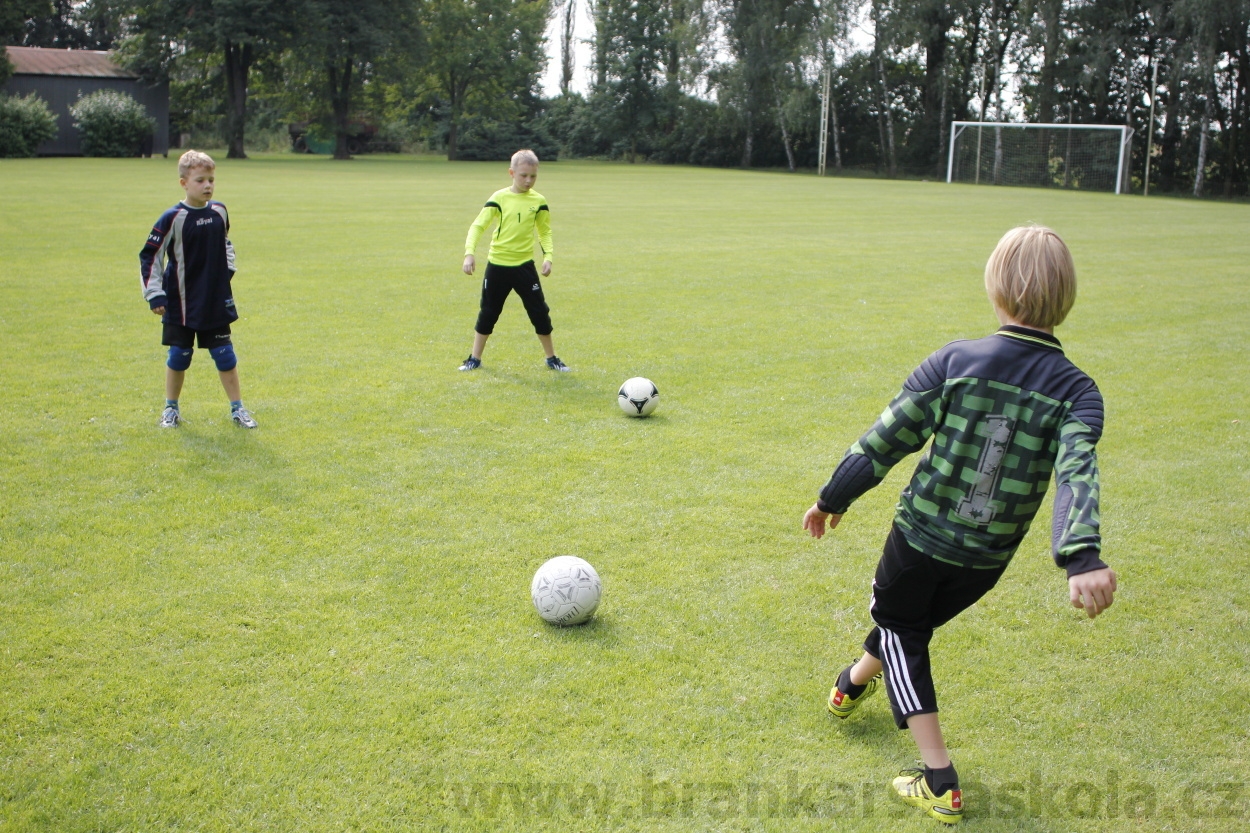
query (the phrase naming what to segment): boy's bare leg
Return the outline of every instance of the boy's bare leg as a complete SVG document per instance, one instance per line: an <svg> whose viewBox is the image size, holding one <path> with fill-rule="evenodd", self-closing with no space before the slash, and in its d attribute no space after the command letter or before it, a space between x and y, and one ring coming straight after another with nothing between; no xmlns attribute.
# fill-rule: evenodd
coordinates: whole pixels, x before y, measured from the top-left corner
<svg viewBox="0 0 1250 833"><path fill-rule="evenodd" d="M918 747L925 766L931 769L940 769L950 766L951 762L939 724L938 714L934 713L912 715L906 722Z"/></svg>
<svg viewBox="0 0 1250 833"><path fill-rule="evenodd" d="M237 367L227 371L219 371L219 375L224 389L228 397L231 402L241 401L240 384Z"/></svg>
<svg viewBox="0 0 1250 833"><path fill-rule="evenodd" d="M179 371L166 367L165 384L166 400L177 401L180 397L180 393L182 389L185 378L185 371Z"/></svg>
<svg viewBox="0 0 1250 833"><path fill-rule="evenodd" d="M537 336L545 352L547 358L551 358L556 355L553 346L553 341L551 335L547 334L548 335L539 335Z"/></svg>
<svg viewBox="0 0 1250 833"><path fill-rule="evenodd" d="M473 345L471 352L473 358L480 360L485 346L490 334L483 334L475 331Z"/></svg>
<svg viewBox="0 0 1250 833"><path fill-rule="evenodd" d="M850 678L852 683L856 685L865 685L870 680L882 672L882 664L879 659L865 652L860 659L850 670Z"/></svg>

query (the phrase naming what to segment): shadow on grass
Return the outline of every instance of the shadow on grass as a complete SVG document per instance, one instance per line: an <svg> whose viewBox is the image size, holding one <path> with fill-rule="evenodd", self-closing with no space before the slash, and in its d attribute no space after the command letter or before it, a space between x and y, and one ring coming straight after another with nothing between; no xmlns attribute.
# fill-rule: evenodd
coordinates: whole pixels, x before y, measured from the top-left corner
<svg viewBox="0 0 1250 833"><path fill-rule="evenodd" d="M611 617L597 615L588 622L580 625L558 626L542 623L542 627L534 634L535 638L540 638L554 645L598 646L605 649L616 648L621 644L620 635Z"/></svg>

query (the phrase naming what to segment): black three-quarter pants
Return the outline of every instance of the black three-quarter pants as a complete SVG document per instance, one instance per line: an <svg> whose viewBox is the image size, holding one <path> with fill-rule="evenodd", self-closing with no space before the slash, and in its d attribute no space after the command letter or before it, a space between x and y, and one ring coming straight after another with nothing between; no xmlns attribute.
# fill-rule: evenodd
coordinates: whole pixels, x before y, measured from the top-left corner
<svg viewBox="0 0 1250 833"><path fill-rule="evenodd" d="M491 334L510 292L515 291L520 297L536 333L543 336L550 335L553 329L549 311L534 262L532 260L518 266L504 266L487 262L483 280L480 310L475 327L476 332L485 335Z"/></svg>
<svg viewBox="0 0 1250 833"><path fill-rule="evenodd" d="M939 561L912 547L895 524L887 540L873 582L873 595L869 610L876 624L864 642L864 650L882 661L884 682L897 726L903 730L909 717L938 711L930 664L929 644L935 629L975 603L997 583L1006 566L984 569L963 567Z"/></svg>

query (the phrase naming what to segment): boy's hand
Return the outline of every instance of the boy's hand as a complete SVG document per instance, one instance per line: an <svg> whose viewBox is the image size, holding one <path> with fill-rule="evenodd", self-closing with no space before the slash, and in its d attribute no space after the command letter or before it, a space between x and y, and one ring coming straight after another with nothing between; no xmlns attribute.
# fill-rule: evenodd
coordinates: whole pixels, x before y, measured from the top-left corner
<svg viewBox="0 0 1250 833"><path fill-rule="evenodd" d="M1073 607L1085 609L1089 618L1093 619L1113 603L1113 596L1116 589L1116 575L1110 568L1104 568L1069 577L1070 597Z"/></svg>
<svg viewBox="0 0 1250 833"><path fill-rule="evenodd" d="M544 260L541 269L541 277L547 277L550 275L552 268L552 263L548 260Z"/></svg>
<svg viewBox="0 0 1250 833"><path fill-rule="evenodd" d="M813 537L819 539L825 534L827 521L829 530L835 529L843 515L826 513L820 510L817 503L806 511L803 521L803 527Z"/></svg>
<svg viewBox="0 0 1250 833"><path fill-rule="evenodd" d="M475 268L475 256L471 254L465 256L462 268L463 272L467 275L473 275Z"/></svg>
<svg viewBox="0 0 1250 833"><path fill-rule="evenodd" d="M161 306L161 307L152 308L151 311L155 314L162 317L165 312L165 307Z"/></svg>

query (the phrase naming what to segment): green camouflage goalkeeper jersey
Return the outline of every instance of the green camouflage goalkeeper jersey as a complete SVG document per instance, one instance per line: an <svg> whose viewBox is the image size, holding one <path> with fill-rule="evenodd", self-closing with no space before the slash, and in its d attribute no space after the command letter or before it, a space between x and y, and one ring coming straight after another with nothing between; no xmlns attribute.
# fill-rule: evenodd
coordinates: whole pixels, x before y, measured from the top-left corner
<svg viewBox="0 0 1250 833"><path fill-rule="evenodd" d="M936 352L916 369L873 426L848 450L819 497L821 511L843 513L857 497L882 481L891 467L931 442L897 504L896 522L911 545L941 561L976 568L1004 566L1018 548L1042 502L1053 471L1057 487L1052 538L1054 560L1071 575L1105 567L1100 558L1096 445L1103 427L1103 400L1094 382L1067 359L1057 338L1025 327L1006 326L984 339L952 342Z"/></svg>

